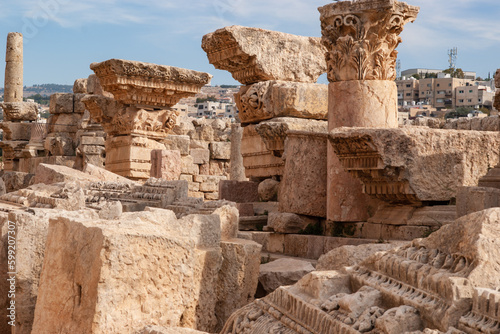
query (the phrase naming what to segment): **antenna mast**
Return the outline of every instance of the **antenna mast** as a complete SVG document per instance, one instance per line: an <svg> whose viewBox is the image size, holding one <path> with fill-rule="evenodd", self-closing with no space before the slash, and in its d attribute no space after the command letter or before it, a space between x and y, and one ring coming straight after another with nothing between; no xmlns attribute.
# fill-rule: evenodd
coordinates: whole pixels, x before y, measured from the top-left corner
<svg viewBox="0 0 500 334"><path fill-rule="evenodd" d="M396 73L397 79L401 79L402 75L401 77L401 60L398 59L396 65Z"/></svg>
<svg viewBox="0 0 500 334"><path fill-rule="evenodd" d="M458 49L456 46L448 51L450 68L453 72L456 70L456 66L458 54Z"/></svg>

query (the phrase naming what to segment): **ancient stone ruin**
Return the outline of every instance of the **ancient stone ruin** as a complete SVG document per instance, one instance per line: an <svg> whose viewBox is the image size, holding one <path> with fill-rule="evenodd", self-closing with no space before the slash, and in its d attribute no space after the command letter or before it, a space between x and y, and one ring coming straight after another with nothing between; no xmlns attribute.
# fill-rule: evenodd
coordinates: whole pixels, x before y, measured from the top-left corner
<svg viewBox="0 0 500 334"><path fill-rule="evenodd" d="M0 173L0 319L9 319L13 299L16 306L13 324L0 320L0 333L41 334L293 333L454 334L500 333L500 117L446 122L420 120L413 125L397 125L396 57L404 25L416 20L420 8L393 0L336 1L319 8L322 39L241 26L225 27L203 37L201 46L212 66L230 72L242 85L235 96L239 120L192 118L180 114L173 106L183 98L197 95L211 81L211 74L169 66L116 59L91 64L92 76L76 80L71 94L52 94L48 123L40 123L36 105L22 101L22 34L8 34L4 111L2 142L4 168ZM15 267L10 239L13 232L16 237ZM318 78L326 72L330 84L317 84ZM500 89L500 69L495 82ZM500 90L495 101L500 110Z"/></svg>

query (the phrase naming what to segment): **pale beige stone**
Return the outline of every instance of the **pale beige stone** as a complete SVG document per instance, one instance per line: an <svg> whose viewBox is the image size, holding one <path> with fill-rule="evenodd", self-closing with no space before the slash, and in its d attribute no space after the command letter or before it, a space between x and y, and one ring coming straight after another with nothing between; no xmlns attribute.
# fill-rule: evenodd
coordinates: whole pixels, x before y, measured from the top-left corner
<svg viewBox="0 0 500 334"><path fill-rule="evenodd" d="M0 123L0 127L3 131L3 140L8 141L16 141L20 140L23 141L30 140L31 135L31 131L33 124L28 123L10 122L5 121Z"/></svg>
<svg viewBox="0 0 500 334"><path fill-rule="evenodd" d="M193 159L193 163L196 164L200 165L208 163L210 160L210 150L206 149L197 148L195 149L191 149L189 154L191 155Z"/></svg>
<svg viewBox="0 0 500 334"><path fill-rule="evenodd" d="M457 201L456 212L457 218L459 218L472 213L496 207L500 207L500 189L485 187L459 187L457 195Z"/></svg>
<svg viewBox="0 0 500 334"><path fill-rule="evenodd" d="M307 274L315 270L311 263L307 261L292 259L288 259L280 259L264 264L260 264L259 282L267 293L271 293L281 286L286 286L294 284Z"/></svg>
<svg viewBox="0 0 500 334"><path fill-rule="evenodd" d="M167 137L161 141L165 146L167 150L179 150L182 156L187 155L191 152L189 151L190 147L191 141L189 136L181 135L167 135Z"/></svg>
<svg viewBox="0 0 500 334"><path fill-rule="evenodd" d="M261 121L278 117L293 117L307 119L327 120L328 112L328 85L307 83L299 83L283 81L266 81L247 86L243 86L238 94L235 95L235 100L240 112L238 115L242 123L257 123Z"/></svg>
<svg viewBox="0 0 500 334"><path fill-rule="evenodd" d="M249 125L244 128L241 149L246 177L251 178L267 178L279 175L283 175L284 161L279 157L274 156L272 152L268 150L265 143L256 130L254 125Z"/></svg>
<svg viewBox="0 0 500 334"><path fill-rule="evenodd" d="M131 180L96 166L89 163L90 164L86 164L85 169L84 167L83 172L97 178L101 181L118 182L128 184L136 184L135 182Z"/></svg>
<svg viewBox="0 0 500 334"><path fill-rule="evenodd" d="M436 201L448 201L455 197L459 186L476 186L480 177L498 163L496 154L490 154L499 150L498 135L487 132L440 130L417 127L397 129L353 129L345 128L334 130L331 134L331 140L344 168L363 182L366 193L381 199L395 202ZM358 169L363 165L363 170Z"/></svg>
<svg viewBox="0 0 500 334"><path fill-rule="evenodd" d="M395 244L390 244L368 244L355 246L351 245L342 246L334 249L320 257L317 264L316 269L320 271L341 270L345 267L353 266L362 262L369 257L378 252L384 252L399 246Z"/></svg>
<svg viewBox="0 0 500 334"><path fill-rule="evenodd" d="M218 142L214 141L210 143L210 159L229 160L231 157L231 142Z"/></svg>
<svg viewBox="0 0 500 334"><path fill-rule="evenodd" d="M68 182L81 181L100 181L100 179L92 175L70 168L63 166L52 165L44 164L39 164L37 168L35 173L34 184L40 184L38 183L48 184Z"/></svg>
<svg viewBox="0 0 500 334"><path fill-rule="evenodd" d="M273 179L266 179L260 183L258 188L259 196L260 200L264 202L275 201L277 201L278 197L278 194L280 186L280 182L277 181Z"/></svg>
<svg viewBox="0 0 500 334"><path fill-rule="evenodd" d="M375 326L384 333L391 334L397 334L420 330L424 327L418 311L414 308L410 306L401 306L389 310L376 320Z"/></svg>
<svg viewBox="0 0 500 334"><path fill-rule="evenodd" d="M231 154L230 158L231 162L230 169L230 180L239 181L248 181L245 175L245 171L243 163L243 158L241 152L241 145L242 141L243 131L240 124L231 124Z"/></svg>
<svg viewBox="0 0 500 334"><path fill-rule="evenodd" d="M396 47L403 41L399 36L407 23L415 21L420 8L415 6L411 6L406 3L392 0L370 1L361 0L348 2L344 1L332 3L319 8L321 15L322 41L327 50L326 57L328 68L328 78L330 82L358 80L396 80L396 71L395 67L397 55Z"/></svg>
<svg viewBox="0 0 500 334"><path fill-rule="evenodd" d="M150 176L154 178L158 178L166 180L171 181L179 180L181 173L182 165L180 152L177 150L151 150L151 169Z"/></svg>
<svg viewBox="0 0 500 334"><path fill-rule="evenodd" d="M50 100L50 114L55 114L74 113L74 94L68 93L57 93L51 95Z"/></svg>
<svg viewBox="0 0 500 334"><path fill-rule="evenodd" d="M216 312L217 320L217 325L216 330L220 331L229 317L236 311L254 300L254 296L257 289L262 246L252 241L239 239L233 239L221 242L222 254L223 260L219 275L217 286Z"/></svg>
<svg viewBox="0 0 500 334"><path fill-rule="evenodd" d="M214 211L213 214L220 216L221 236L222 240L236 239L238 234L239 212L237 208L233 206L226 205Z"/></svg>
<svg viewBox="0 0 500 334"><path fill-rule="evenodd" d="M216 68L229 71L235 79L243 84L249 84L269 80L278 80L315 83L320 75L326 72L326 68L324 56L325 50L318 38L297 36L274 31L238 26L229 26L203 36L202 47L207 54L209 60Z"/></svg>
<svg viewBox="0 0 500 334"><path fill-rule="evenodd" d="M84 333L111 333L136 332L148 325L195 327L211 331L216 323L215 308L217 276L222 262L220 243L220 224L217 216L190 216L178 221L172 211L150 209L140 213L124 213L118 222L111 224L107 221L83 219L77 216L70 218L57 217L52 219L47 240L43 270L41 278L33 331L37 333L65 332Z"/></svg>
<svg viewBox="0 0 500 334"><path fill-rule="evenodd" d="M168 66L125 60L115 59L111 59L104 62L91 64L90 67L96 74L99 79L101 84L105 91L112 93L116 100L126 104L165 107L170 107L176 104L182 98L192 96L198 93L203 86L209 84L212 77L210 74L201 72Z"/></svg>
<svg viewBox="0 0 500 334"><path fill-rule="evenodd" d="M4 101L7 103L15 103L23 101L23 37L22 33L12 32L7 35L6 59L5 57L6 65L5 70Z"/></svg>
<svg viewBox="0 0 500 334"><path fill-rule="evenodd" d="M388 128L398 128L397 109L397 88L395 82L391 81L375 80L355 80L353 81L344 81L334 82L329 84L329 114L328 118L330 128L345 127L365 127Z"/></svg>
<svg viewBox="0 0 500 334"><path fill-rule="evenodd" d="M105 220L116 220L120 218L123 212L123 208L121 202L117 201L113 202L107 202L102 206L100 211L99 212L99 218Z"/></svg>
<svg viewBox="0 0 500 334"><path fill-rule="evenodd" d="M294 234L302 231L311 224L316 224L317 220L291 213L269 213L268 223L267 226L275 232L280 233Z"/></svg>
<svg viewBox="0 0 500 334"><path fill-rule="evenodd" d="M73 88L73 93L76 94L87 94L87 85L88 79L79 79L75 80Z"/></svg>
<svg viewBox="0 0 500 334"><path fill-rule="evenodd" d="M171 327L151 326L147 326L144 330L136 334L208 334L207 332L203 332L191 329L178 327Z"/></svg>
<svg viewBox="0 0 500 334"><path fill-rule="evenodd" d="M0 104L0 106L3 110L4 118L5 121L33 121L37 120L38 114L38 108L35 103L23 102L5 102Z"/></svg>

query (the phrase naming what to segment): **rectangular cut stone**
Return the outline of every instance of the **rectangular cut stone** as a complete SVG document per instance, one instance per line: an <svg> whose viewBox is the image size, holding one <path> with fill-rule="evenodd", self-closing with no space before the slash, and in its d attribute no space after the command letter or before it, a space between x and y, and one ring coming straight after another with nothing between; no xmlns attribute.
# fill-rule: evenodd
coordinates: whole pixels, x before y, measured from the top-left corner
<svg viewBox="0 0 500 334"><path fill-rule="evenodd" d="M245 169L246 176L249 178L266 178L277 175L283 175L284 165L284 161L279 157L274 156L271 151L268 150L264 142L257 132L254 125L249 125L244 128L242 142L241 151L243 158L243 162Z"/></svg>
<svg viewBox="0 0 500 334"><path fill-rule="evenodd" d="M113 94L115 99L125 104L164 107L170 107L176 104L182 98L193 96L200 92L201 88L210 83L212 76L206 73L174 67L140 62L126 60L112 59L104 62L91 64L90 67L97 75L104 90Z"/></svg>
<svg viewBox="0 0 500 334"><path fill-rule="evenodd" d="M182 164L180 152L176 150L175 151L167 150L151 150L151 171L150 176L156 178L164 179L170 181L179 180L181 173L181 166Z"/></svg>
<svg viewBox="0 0 500 334"><path fill-rule="evenodd" d="M196 164L200 165L208 163L210 159L210 151L207 149L191 149L190 151L190 155L191 155L193 159L193 163Z"/></svg>
<svg viewBox="0 0 500 334"><path fill-rule="evenodd" d="M3 140L10 141L19 141L19 140L23 141L30 140L31 134L31 129L33 125L32 123L5 122L1 122L0 127L3 131Z"/></svg>
<svg viewBox="0 0 500 334"><path fill-rule="evenodd" d="M68 93L57 93L50 96L50 114L55 114L74 113L74 94Z"/></svg>
<svg viewBox="0 0 500 334"><path fill-rule="evenodd" d="M497 133L489 132L442 130L419 127L408 127L399 129L342 128L331 132L330 139L343 167L364 184L365 193L380 199L397 203L428 201L449 201L456 196L459 186L476 186L479 180L488 170L497 165L500 142Z"/></svg>
<svg viewBox="0 0 500 334"><path fill-rule="evenodd" d="M189 136L179 135L167 135L165 139L161 140L161 141L165 146L167 150L179 150L182 156L189 155L189 151L190 145L191 140Z"/></svg>
<svg viewBox="0 0 500 334"><path fill-rule="evenodd" d="M81 139L80 143L83 145L95 145L104 146L105 144L105 140L103 137L89 136L82 136Z"/></svg>
<svg viewBox="0 0 500 334"><path fill-rule="evenodd" d="M322 217L326 218L327 188L327 151L328 137L326 133L301 132L292 131L288 133L285 150L286 152L286 160L284 173L279 194L280 211L318 217Z"/></svg>
<svg viewBox="0 0 500 334"><path fill-rule="evenodd" d="M36 121L38 116L38 108L35 103L21 102L3 102L5 103L0 103L0 107L3 109L4 121Z"/></svg>
<svg viewBox="0 0 500 334"><path fill-rule="evenodd" d="M324 56L325 50L319 38L298 36L274 31L238 26L229 26L203 36L202 47L207 54L209 61L215 68L230 71L234 79L246 85L268 80L278 80L315 83L321 74L326 73L326 68ZM272 54L267 50L273 50Z"/></svg>
<svg viewBox="0 0 500 334"><path fill-rule="evenodd" d="M328 113L328 86L322 84L286 82L284 81L267 81L241 87L240 92L234 96L240 113L239 116L242 123L257 123L260 121L280 117L293 117L311 119L326 120Z"/></svg>
<svg viewBox="0 0 500 334"><path fill-rule="evenodd" d="M231 142L211 142L210 145L210 158L212 159L225 160L229 160L231 157Z"/></svg>
<svg viewBox="0 0 500 334"><path fill-rule="evenodd" d="M496 207L500 207L500 189L493 188L479 187L459 187L457 195L457 213L457 218L459 218L472 213Z"/></svg>
<svg viewBox="0 0 500 334"><path fill-rule="evenodd" d="M258 202L259 200L258 188L259 184L258 182L244 181L222 180L219 184L219 191L220 199L238 203L245 203Z"/></svg>
<svg viewBox="0 0 500 334"><path fill-rule="evenodd" d="M112 172L125 177L135 179L147 179L150 177L151 165L151 151L157 149L162 150L165 146L155 141L142 137L126 136L122 136L120 137L108 137L106 141L106 169Z"/></svg>
<svg viewBox="0 0 500 334"><path fill-rule="evenodd" d="M217 323L215 309L218 273L222 263L220 244L221 233L219 217L214 215L199 216L193 215L177 220L173 211L148 209L139 213L125 213L113 223L97 219L83 219L76 215L71 218L55 217L51 218L33 328L33 333L55 333L68 332L94 334L136 333L147 325L153 323L164 326L178 326L195 327L212 332ZM72 265L60 265L67 262Z"/></svg>

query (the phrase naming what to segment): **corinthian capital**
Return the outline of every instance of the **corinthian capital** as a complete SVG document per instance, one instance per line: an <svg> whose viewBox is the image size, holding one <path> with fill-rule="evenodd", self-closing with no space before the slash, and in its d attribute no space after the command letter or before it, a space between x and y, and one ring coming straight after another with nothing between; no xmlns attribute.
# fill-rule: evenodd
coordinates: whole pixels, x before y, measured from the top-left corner
<svg viewBox="0 0 500 334"><path fill-rule="evenodd" d="M404 2L399 2L395 0L360 0L356 1L343 1L330 4L320 8L323 42L328 51L326 57L328 68L328 78L330 82L356 80L396 80L395 66L397 57L396 47L402 42L400 34L403 30L404 25L415 20L419 11L419 7L411 6Z"/></svg>

